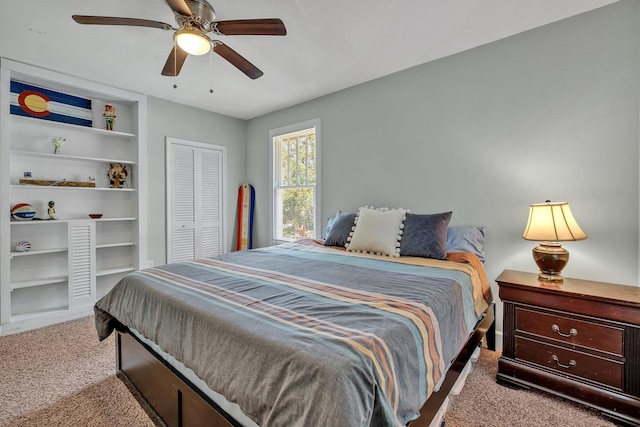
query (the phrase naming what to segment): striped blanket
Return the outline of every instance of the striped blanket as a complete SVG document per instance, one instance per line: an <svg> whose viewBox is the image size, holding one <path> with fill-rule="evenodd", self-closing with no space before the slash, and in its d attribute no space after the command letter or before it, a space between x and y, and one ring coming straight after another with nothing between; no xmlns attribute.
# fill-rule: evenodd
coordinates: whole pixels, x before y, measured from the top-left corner
<svg viewBox="0 0 640 427"><path fill-rule="evenodd" d="M243 412L261 426L400 426L419 416L418 411L433 390L477 322L490 297L483 272L465 263L355 255L323 246L314 241L306 240L293 243L152 268L130 274L119 282L112 291L96 303L96 325L100 339L105 339L119 322L137 331L190 368L214 390L239 405Z"/></svg>

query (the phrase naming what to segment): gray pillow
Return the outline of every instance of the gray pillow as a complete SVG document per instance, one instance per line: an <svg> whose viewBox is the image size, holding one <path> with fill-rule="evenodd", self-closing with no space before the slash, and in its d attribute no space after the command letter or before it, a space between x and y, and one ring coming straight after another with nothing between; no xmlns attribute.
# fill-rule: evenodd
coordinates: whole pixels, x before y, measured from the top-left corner
<svg viewBox="0 0 640 427"><path fill-rule="evenodd" d="M445 212L436 214L415 214L407 213L401 240L400 253L401 256L411 256L447 260L446 240L448 225L453 212Z"/></svg>
<svg viewBox="0 0 640 427"><path fill-rule="evenodd" d="M454 226L448 228L446 242L447 252L467 252L475 254L483 262L485 261L484 248L485 228L477 226Z"/></svg>
<svg viewBox="0 0 640 427"><path fill-rule="evenodd" d="M348 236L352 229L356 215L355 213L351 213L338 211L334 217L328 221L327 230L326 228L327 236L324 245L329 246L340 246L344 247L346 245Z"/></svg>

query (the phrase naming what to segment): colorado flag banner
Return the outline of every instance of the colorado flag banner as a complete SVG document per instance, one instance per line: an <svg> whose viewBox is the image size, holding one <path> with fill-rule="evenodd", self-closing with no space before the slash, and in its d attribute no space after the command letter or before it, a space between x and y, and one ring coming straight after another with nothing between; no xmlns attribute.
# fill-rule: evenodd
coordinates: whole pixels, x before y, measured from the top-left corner
<svg viewBox="0 0 640 427"><path fill-rule="evenodd" d="M92 119L91 100L15 81L11 81L10 84L11 99L10 104L10 113L12 114L90 127L92 126Z"/></svg>

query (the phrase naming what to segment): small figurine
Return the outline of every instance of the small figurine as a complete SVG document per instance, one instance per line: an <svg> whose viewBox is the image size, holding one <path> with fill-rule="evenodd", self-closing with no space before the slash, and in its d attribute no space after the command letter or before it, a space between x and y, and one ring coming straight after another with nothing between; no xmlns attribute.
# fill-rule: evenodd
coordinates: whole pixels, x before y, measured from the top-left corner
<svg viewBox="0 0 640 427"><path fill-rule="evenodd" d="M110 167L108 171L108 176L110 180L110 184L111 188L121 188L126 184L126 180L128 173L125 165L118 163L109 163Z"/></svg>
<svg viewBox="0 0 640 427"><path fill-rule="evenodd" d="M53 201L49 201L48 204L48 212L49 220L55 220L55 202Z"/></svg>
<svg viewBox="0 0 640 427"><path fill-rule="evenodd" d="M66 138L58 137L54 137L52 140L52 142L54 146L54 154L56 154L58 153L58 149L62 147L64 144L66 140Z"/></svg>
<svg viewBox="0 0 640 427"><path fill-rule="evenodd" d="M103 116L105 117L106 129L107 130L113 130L113 128L116 116L115 112L115 108L111 103L107 102L105 105L105 110L104 108Z"/></svg>

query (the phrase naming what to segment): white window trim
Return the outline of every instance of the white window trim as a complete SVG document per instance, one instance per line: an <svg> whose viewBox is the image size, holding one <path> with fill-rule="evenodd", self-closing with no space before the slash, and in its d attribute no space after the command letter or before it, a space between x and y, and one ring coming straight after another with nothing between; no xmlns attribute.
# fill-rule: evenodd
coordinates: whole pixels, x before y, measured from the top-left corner
<svg viewBox="0 0 640 427"><path fill-rule="evenodd" d="M321 197L322 191L321 187L322 183L322 148L321 118L316 118L302 122L270 130L268 142L270 164L269 162L270 182L270 208L269 212L270 218L269 238L272 244L284 243L286 241L276 239L274 235L274 230L276 226L274 211L275 190L276 184L274 149L274 138L281 135L296 132L315 127L316 149L316 177L315 194L316 192L315 228L316 238L320 238L322 234L321 225L322 208Z"/></svg>

